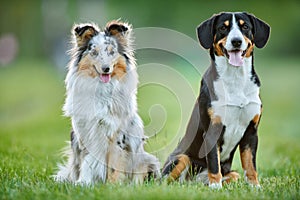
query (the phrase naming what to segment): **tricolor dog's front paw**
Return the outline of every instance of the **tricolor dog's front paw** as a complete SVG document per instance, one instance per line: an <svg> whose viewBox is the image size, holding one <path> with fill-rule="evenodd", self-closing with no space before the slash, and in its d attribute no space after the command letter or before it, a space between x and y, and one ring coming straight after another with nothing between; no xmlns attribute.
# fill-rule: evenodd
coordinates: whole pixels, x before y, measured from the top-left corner
<svg viewBox="0 0 300 200"><path fill-rule="evenodd" d="M255 172L254 170L249 172L248 170L248 173L245 169L244 174L244 178L247 183L251 186L258 188L262 188L261 187L258 180L257 174L256 170Z"/></svg>
<svg viewBox="0 0 300 200"><path fill-rule="evenodd" d="M223 180L223 184L229 183L233 181L237 181L240 177L239 173L235 172L236 171L232 171L228 173L223 177L222 182Z"/></svg>
<svg viewBox="0 0 300 200"><path fill-rule="evenodd" d="M209 184L209 188L214 189L221 189L222 187L222 176L221 172L220 172L216 174L210 173L208 173Z"/></svg>
<svg viewBox="0 0 300 200"><path fill-rule="evenodd" d="M209 188L213 189L217 189L218 190L222 188L222 182L221 181L218 183L211 183L209 184Z"/></svg>

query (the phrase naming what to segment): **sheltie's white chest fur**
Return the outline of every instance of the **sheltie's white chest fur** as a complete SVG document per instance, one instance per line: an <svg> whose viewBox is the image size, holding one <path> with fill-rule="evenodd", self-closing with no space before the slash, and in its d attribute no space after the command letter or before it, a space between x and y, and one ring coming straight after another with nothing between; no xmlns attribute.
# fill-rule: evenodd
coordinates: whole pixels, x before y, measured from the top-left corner
<svg viewBox="0 0 300 200"><path fill-rule="evenodd" d="M216 63L220 63L216 67L219 75L218 79L214 83L214 87L218 100L212 102L212 107L214 111L214 116L219 116L223 125L225 126L225 131L223 137L224 143L221 148L220 158L223 162L228 159L233 149L243 137L244 133L250 122L255 116L260 114L261 105L261 101L259 97L259 87L251 79L251 61L252 57L248 58L245 58L245 65L240 67L231 66L221 57L216 57Z"/></svg>
<svg viewBox="0 0 300 200"><path fill-rule="evenodd" d="M120 82L114 78L108 83L102 83L99 79L77 74L76 72L68 77L67 96L65 104L63 108L66 116L72 117L73 128L90 130L95 124L93 123L98 123L98 127L107 129L106 133L108 137L113 137L113 134L119 129L121 124L125 126L132 114L136 112L136 103L135 98L137 79L136 75L131 71Z"/></svg>

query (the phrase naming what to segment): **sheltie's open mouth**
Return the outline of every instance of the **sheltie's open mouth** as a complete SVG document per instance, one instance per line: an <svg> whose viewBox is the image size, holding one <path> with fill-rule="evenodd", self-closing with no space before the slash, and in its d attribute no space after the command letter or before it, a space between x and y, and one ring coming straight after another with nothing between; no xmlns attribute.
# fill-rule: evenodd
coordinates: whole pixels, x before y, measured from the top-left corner
<svg viewBox="0 0 300 200"><path fill-rule="evenodd" d="M111 78L111 74L100 74L99 77L100 75L100 80L104 83L108 83L109 82Z"/></svg>
<svg viewBox="0 0 300 200"><path fill-rule="evenodd" d="M109 73L100 73L96 68L94 64L93 66L95 70L99 76L100 80L104 83L108 83L109 82L111 78L111 74Z"/></svg>

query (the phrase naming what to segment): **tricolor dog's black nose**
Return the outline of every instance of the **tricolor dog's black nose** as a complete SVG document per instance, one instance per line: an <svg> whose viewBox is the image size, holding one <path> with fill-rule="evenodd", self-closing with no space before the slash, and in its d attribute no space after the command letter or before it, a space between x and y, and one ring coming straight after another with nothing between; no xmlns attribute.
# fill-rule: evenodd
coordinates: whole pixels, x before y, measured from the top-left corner
<svg viewBox="0 0 300 200"><path fill-rule="evenodd" d="M105 73L109 72L110 68L108 67L102 67L102 71Z"/></svg>
<svg viewBox="0 0 300 200"><path fill-rule="evenodd" d="M241 46L242 42L243 41L239 38L233 38L231 41L231 42L233 46L233 47L238 48Z"/></svg>

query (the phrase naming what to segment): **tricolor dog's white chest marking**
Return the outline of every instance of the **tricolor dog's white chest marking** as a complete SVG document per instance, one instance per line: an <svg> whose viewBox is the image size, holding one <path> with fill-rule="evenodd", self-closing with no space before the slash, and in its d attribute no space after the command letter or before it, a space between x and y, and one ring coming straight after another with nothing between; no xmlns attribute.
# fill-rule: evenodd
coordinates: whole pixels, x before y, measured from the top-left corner
<svg viewBox="0 0 300 200"><path fill-rule="evenodd" d="M250 122L255 116L260 114L261 105L261 101L259 97L259 88L251 79L252 57L244 58L244 65L238 67L229 64L226 57L222 56L216 56L215 60L216 62L216 67L219 77L214 83L214 89L218 100L212 102L213 115L221 118L221 122L225 127L225 131L223 137L224 144L221 146L222 150L220 154L221 161L226 161L230 156L233 149L243 137L244 133ZM232 29L234 32L238 31L236 27ZM235 24L235 20L233 16L233 21Z"/></svg>

